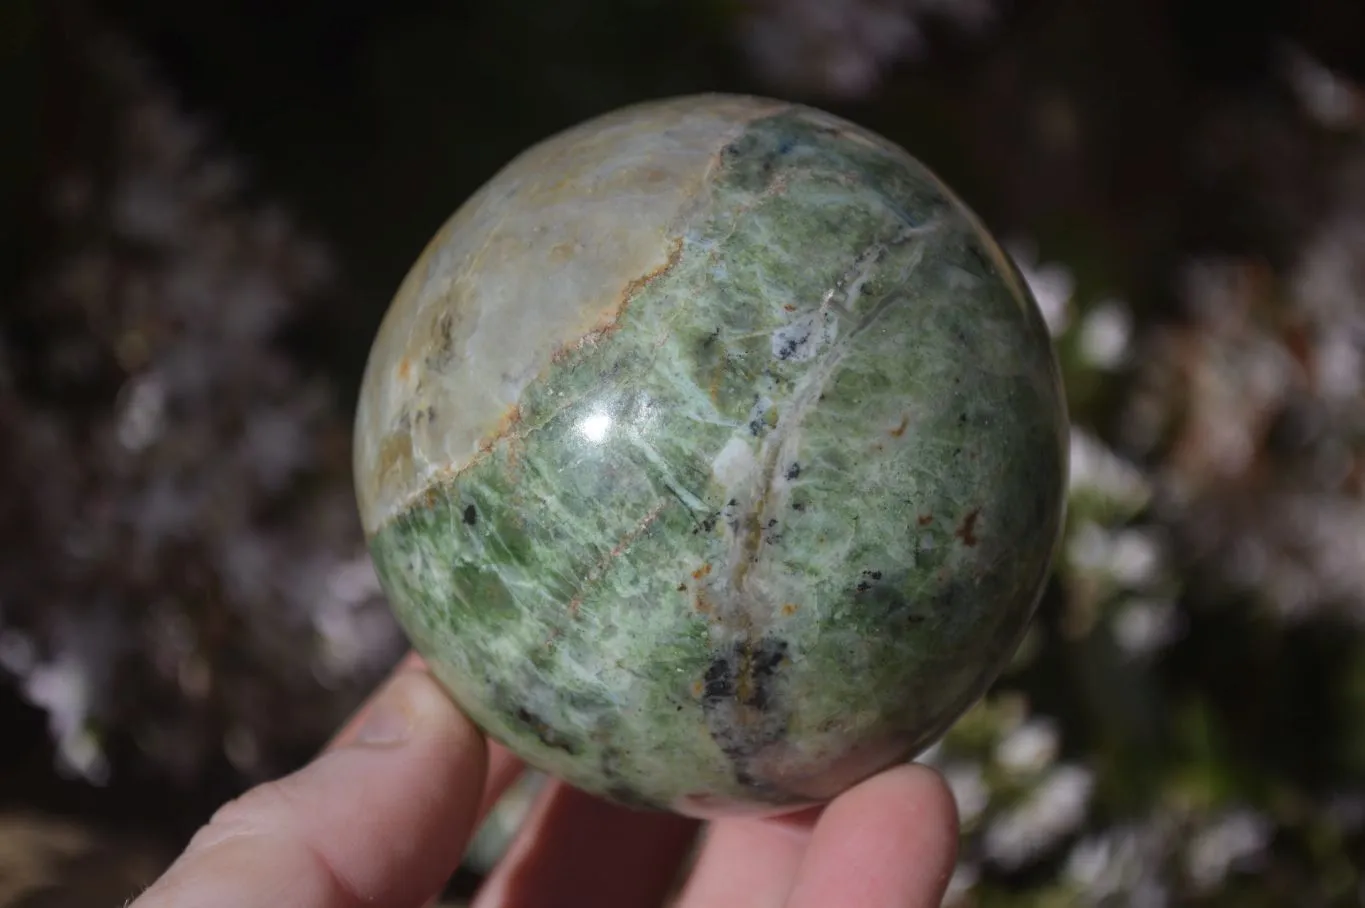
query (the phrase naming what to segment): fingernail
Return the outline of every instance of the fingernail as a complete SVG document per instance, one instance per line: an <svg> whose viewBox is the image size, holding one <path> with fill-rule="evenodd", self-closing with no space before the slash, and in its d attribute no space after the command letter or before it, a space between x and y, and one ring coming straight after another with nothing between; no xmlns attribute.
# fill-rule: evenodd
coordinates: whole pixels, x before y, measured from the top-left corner
<svg viewBox="0 0 1365 908"><path fill-rule="evenodd" d="M357 746L378 747L390 747L403 743L411 736L413 720L404 691L404 679L400 677L387 685L369 706L361 723L350 743Z"/></svg>

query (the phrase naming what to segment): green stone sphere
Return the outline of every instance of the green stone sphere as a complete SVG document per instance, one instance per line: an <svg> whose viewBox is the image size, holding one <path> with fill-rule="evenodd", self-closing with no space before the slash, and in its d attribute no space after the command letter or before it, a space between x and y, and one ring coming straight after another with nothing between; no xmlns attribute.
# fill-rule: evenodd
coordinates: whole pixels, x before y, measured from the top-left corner
<svg viewBox="0 0 1365 908"><path fill-rule="evenodd" d="M1006 254L948 188L901 148L854 124L808 107L760 98L710 95L636 105L574 127L524 152L477 191L439 231L403 282L375 340L358 404L354 464L360 512L380 579L411 642L466 714L530 765L610 800L697 816L777 813L823 801L928 747L983 693L1017 648L1044 586L1062 523L1069 442L1065 401L1053 348L1035 301Z"/></svg>

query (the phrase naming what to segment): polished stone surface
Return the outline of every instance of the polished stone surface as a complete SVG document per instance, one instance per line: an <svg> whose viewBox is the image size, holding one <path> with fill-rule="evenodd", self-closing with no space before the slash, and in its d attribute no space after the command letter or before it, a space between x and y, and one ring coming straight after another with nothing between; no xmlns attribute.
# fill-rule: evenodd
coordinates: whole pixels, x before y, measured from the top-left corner
<svg viewBox="0 0 1365 908"><path fill-rule="evenodd" d="M702 96L632 107L569 130L524 153L475 194L436 235L401 287L374 344L357 414L355 464L360 509L381 580L414 644L470 716L531 763L576 785L621 801L701 815L782 810L821 800L930 744L980 695L1013 652L1032 613L1058 539L1066 472L1066 409L1047 330L1016 269L963 205L907 153L853 124L808 108L753 98Z"/></svg>

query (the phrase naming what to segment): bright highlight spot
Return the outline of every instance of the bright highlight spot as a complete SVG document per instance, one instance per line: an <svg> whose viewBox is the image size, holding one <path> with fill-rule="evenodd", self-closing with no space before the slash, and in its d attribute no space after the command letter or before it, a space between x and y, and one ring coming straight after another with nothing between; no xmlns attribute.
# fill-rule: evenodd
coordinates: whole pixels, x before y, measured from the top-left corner
<svg viewBox="0 0 1365 908"><path fill-rule="evenodd" d="M606 413L598 412L585 417L580 423L578 429L585 439L591 442L601 442L605 437L612 424L612 417Z"/></svg>

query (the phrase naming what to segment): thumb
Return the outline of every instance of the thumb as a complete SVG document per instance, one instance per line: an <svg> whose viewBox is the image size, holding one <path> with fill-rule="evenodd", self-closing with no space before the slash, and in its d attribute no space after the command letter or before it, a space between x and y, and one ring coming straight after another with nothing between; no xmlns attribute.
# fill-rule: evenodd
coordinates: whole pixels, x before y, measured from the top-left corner
<svg viewBox="0 0 1365 908"><path fill-rule="evenodd" d="M399 670L363 711L356 724L314 762L289 777L260 786L219 810L165 875L129 908L297 906L301 908L349 908L362 905L420 906L437 893L456 867L477 817L489 758L485 741L422 667Z"/></svg>

